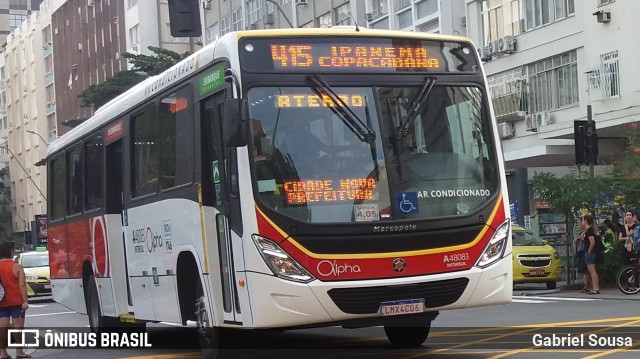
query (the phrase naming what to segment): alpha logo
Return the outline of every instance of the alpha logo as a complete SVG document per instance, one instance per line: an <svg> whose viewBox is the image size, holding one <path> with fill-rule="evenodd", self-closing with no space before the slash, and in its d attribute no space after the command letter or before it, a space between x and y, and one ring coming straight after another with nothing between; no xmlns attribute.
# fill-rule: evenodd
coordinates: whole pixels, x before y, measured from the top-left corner
<svg viewBox="0 0 640 359"><path fill-rule="evenodd" d="M335 260L332 262L328 260L324 260L319 262L317 266L317 270L318 274L324 277L331 276L339 276L342 274L357 273L361 273L361 268L357 265L350 265L346 263L338 264Z"/></svg>
<svg viewBox="0 0 640 359"><path fill-rule="evenodd" d="M404 259L402 258L395 258L392 263L393 270L396 272L403 272L406 268L406 263Z"/></svg>

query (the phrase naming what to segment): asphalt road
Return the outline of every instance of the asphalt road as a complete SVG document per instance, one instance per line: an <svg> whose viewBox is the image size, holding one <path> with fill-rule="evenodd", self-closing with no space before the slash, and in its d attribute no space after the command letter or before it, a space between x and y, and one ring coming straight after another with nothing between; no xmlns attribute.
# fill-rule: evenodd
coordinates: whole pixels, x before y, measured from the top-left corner
<svg viewBox="0 0 640 359"><path fill-rule="evenodd" d="M640 358L640 296L624 296L615 289L604 289L601 296L588 296L575 290L562 290L548 291L541 286L531 285L515 287L513 302L505 306L477 308L442 312L433 323L430 337L422 347L408 350L399 350L389 346L382 328L346 329L335 327L279 332L237 333L236 346L244 349L227 352L233 357L262 359L267 358L427 358L464 358L469 359L492 358L597 358ZM155 348L131 349L27 349L34 358L60 358L87 357L98 359L134 357L138 359L193 357L200 357L193 329L159 324L148 325L149 339ZM47 300L33 300L27 315L27 326L43 328L74 328L71 330L88 331L86 316L74 313L54 302ZM565 337L578 338L584 334L583 345L562 347L544 345L535 346L534 336L540 340ZM630 350L615 345L607 348L598 348L591 345L590 334L597 344L599 340L617 340L623 342L628 338L632 339L634 348ZM159 349L165 343L179 343L180 350Z"/></svg>

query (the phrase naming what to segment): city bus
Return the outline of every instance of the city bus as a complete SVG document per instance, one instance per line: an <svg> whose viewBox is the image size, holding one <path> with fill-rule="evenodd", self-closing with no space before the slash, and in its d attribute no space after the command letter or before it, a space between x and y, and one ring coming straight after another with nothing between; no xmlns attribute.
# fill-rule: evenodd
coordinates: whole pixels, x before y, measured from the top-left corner
<svg viewBox="0 0 640 359"><path fill-rule="evenodd" d="M248 329L287 329L332 326L352 328L382 325L390 342L398 348L423 344L439 311L510 303L512 292L511 233L503 158L485 76L476 48L464 37L343 27L339 28L243 31L226 34L158 76L153 76L98 109L94 116L50 144L48 158L50 272L54 300L80 313L86 313L93 332L120 326L143 327L148 321L196 325L199 339L208 356L225 345L224 333Z"/></svg>

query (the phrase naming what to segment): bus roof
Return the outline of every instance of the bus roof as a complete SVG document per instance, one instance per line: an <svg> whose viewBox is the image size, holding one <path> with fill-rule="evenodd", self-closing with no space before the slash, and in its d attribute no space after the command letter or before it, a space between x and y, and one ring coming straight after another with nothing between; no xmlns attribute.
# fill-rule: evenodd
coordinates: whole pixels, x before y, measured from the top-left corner
<svg viewBox="0 0 640 359"><path fill-rule="evenodd" d="M161 74L148 78L112 100L98 109L93 116L64 135L50 143L48 150L48 156L53 155L73 143L121 116L130 109L139 105L152 98L158 93L173 86L176 82L191 75L217 58L226 57L234 62L235 45L239 39L247 37L334 36L392 37L422 39L439 41L472 42L468 38L459 36L414 32L360 28L357 31L355 26L339 26L331 28L276 29L241 31L229 33L221 37L212 43L204 47Z"/></svg>

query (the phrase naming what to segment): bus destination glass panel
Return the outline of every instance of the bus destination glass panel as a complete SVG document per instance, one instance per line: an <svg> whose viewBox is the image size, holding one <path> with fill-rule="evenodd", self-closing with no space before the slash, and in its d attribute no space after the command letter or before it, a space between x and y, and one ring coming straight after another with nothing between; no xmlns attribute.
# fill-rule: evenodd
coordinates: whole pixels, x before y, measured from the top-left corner
<svg viewBox="0 0 640 359"><path fill-rule="evenodd" d="M267 38L246 39L241 43L240 50L243 70L256 73L334 73L338 72L353 73L405 73L428 72L466 72L475 73L479 71L477 58L471 45L463 42L456 42L413 39L380 38L310 37L308 38Z"/></svg>

